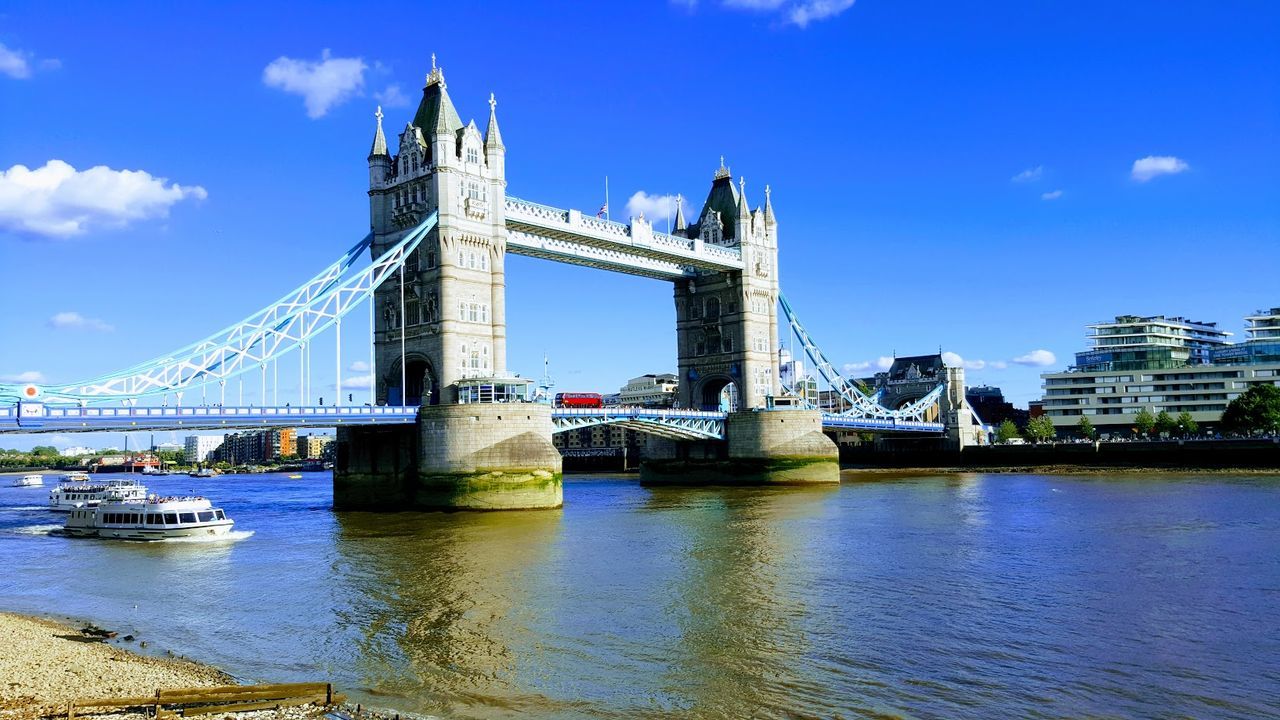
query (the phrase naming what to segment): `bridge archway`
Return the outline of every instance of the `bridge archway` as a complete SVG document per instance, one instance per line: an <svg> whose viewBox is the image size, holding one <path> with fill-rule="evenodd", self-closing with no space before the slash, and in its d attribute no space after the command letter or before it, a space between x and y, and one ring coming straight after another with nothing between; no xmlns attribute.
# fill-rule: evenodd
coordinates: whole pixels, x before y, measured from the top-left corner
<svg viewBox="0 0 1280 720"><path fill-rule="evenodd" d="M403 397L405 405L436 405L441 403L441 396L438 376L425 356L412 353L406 356L404 379L406 387ZM402 396L400 360L396 358L383 380L387 390L387 405L400 405Z"/></svg>
<svg viewBox="0 0 1280 720"><path fill-rule="evenodd" d="M741 405L741 396L737 383L731 378L727 376L711 376L702 380L694 395L700 404L697 409L708 411L714 411L733 412L739 410Z"/></svg>

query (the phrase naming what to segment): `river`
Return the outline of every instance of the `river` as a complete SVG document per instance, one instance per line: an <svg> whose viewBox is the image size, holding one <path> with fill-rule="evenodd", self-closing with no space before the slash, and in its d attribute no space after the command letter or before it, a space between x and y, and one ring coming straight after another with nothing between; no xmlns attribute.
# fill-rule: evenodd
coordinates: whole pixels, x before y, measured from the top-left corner
<svg viewBox="0 0 1280 720"><path fill-rule="evenodd" d="M334 513L328 473L152 479L156 493L205 493L237 520L238 540L206 543L75 540L48 533L62 518L43 509L48 489L0 487L0 609L89 619L255 681L330 680L364 704L449 718L870 717L887 718L1280 717L1280 477L1212 475L1115 476L961 475L862 479L846 471L842 486L816 489L648 489L625 477L569 477L563 510L484 514Z"/></svg>

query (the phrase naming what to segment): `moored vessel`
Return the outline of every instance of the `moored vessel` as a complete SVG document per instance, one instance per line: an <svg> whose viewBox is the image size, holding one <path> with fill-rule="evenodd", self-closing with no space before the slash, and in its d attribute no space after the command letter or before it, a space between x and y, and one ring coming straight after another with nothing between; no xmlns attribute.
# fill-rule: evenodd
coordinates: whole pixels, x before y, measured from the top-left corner
<svg viewBox="0 0 1280 720"><path fill-rule="evenodd" d="M142 501L147 498L147 488L133 480L111 480L63 482L50 491L49 509L59 512L68 512L75 509L95 507L107 500Z"/></svg>
<svg viewBox="0 0 1280 720"><path fill-rule="evenodd" d="M207 498L196 496L174 497L158 497L154 495L138 500L107 499L94 508L76 508L69 513L64 529L68 536L137 540L159 540L175 538L226 535L235 524L221 508L213 507Z"/></svg>

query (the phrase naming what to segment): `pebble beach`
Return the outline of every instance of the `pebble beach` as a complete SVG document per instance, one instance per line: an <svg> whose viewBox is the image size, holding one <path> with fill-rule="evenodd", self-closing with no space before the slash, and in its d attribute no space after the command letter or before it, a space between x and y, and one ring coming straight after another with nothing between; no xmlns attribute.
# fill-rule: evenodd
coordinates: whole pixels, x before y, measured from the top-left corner
<svg viewBox="0 0 1280 720"><path fill-rule="evenodd" d="M0 611L0 720L24 720L47 716L65 715L67 703L76 699L150 695L157 690L236 684L234 679L222 671L186 660L143 656L104 642L76 625ZM268 718L306 718L324 713L320 707L304 707L241 713L229 716L242 720L258 720ZM121 720L146 717L138 712L101 711ZM96 713L77 710L77 716Z"/></svg>

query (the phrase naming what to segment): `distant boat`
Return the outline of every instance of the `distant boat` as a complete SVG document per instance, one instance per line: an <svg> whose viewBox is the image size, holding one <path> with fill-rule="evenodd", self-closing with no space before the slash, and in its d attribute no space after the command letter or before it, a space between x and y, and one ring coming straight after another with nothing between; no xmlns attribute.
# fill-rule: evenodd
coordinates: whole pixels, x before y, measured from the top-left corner
<svg viewBox="0 0 1280 720"><path fill-rule="evenodd" d="M15 487L38 487L43 485L43 476L39 474L29 474L21 477L15 480L12 486Z"/></svg>
<svg viewBox="0 0 1280 720"><path fill-rule="evenodd" d="M200 478L209 478L217 476L219 472L211 468L203 468L189 473L187 474L191 477Z"/></svg>
<svg viewBox="0 0 1280 720"><path fill-rule="evenodd" d="M75 481L61 483L50 492L50 510L61 512L68 512L74 509L95 507L108 500L132 501L141 501L147 497L147 488L132 480L121 479L90 482Z"/></svg>
<svg viewBox="0 0 1280 720"><path fill-rule="evenodd" d="M299 474L292 474L287 477L290 479L295 479L293 480L302 479L303 475Z"/></svg>

